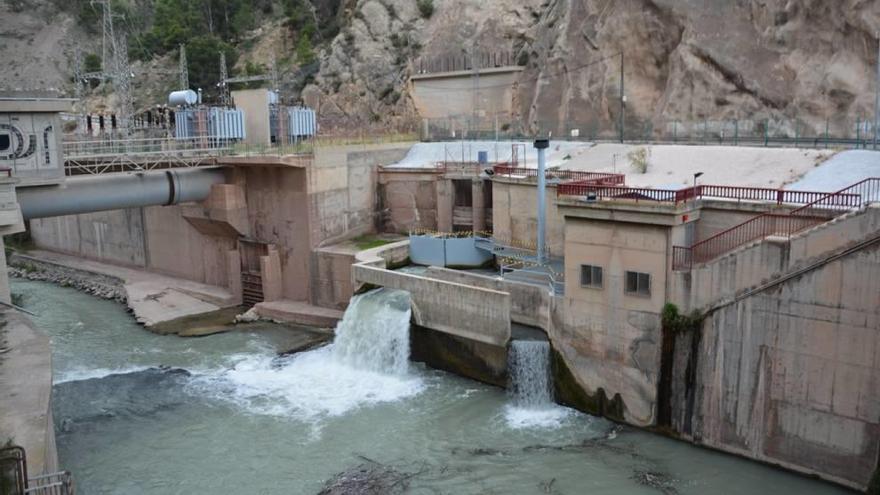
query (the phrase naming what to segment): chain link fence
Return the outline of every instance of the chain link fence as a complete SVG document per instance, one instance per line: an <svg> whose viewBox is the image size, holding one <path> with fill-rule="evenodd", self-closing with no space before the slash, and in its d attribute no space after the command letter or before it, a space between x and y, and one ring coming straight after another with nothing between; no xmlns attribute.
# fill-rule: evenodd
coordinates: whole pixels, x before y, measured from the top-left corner
<svg viewBox="0 0 880 495"><path fill-rule="evenodd" d="M876 149L880 136L875 136L873 119L861 117L815 120L757 118L753 119L699 120L659 120L643 121L627 120L623 126L604 120L549 122L538 121L529 123L503 117L461 117L453 118L423 119L420 131L421 141L476 140L528 140L540 135L548 136L553 139L594 142L663 143L717 145L865 149Z"/></svg>

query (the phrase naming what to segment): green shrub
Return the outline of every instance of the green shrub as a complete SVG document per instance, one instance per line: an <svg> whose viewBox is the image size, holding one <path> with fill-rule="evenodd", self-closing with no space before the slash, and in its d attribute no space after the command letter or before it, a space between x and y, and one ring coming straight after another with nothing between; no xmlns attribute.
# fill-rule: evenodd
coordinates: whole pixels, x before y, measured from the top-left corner
<svg viewBox="0 0 880 495"><path fill-rule="evenodd" d="M649 150L644 147L640 147L629 152L627 156L632 166L635 171L642 174L646 173L649 165Z"/></svg>
<svg viewBox="0 0 880 495"><path fill-rule="evenodd" d="M433 15L434 11L434 7L433 0L417 0L417 6L422 17L427 19Z"/></svg>
<svg viewBox="0 0 880 495"><path fill-rule="evenodd" d="M677 305L668 303L663 306L661 313L661 320L663 328L670 330L675 333L693 331L700 331L705 315L696 310L687 315L680 314Z"/></svg>

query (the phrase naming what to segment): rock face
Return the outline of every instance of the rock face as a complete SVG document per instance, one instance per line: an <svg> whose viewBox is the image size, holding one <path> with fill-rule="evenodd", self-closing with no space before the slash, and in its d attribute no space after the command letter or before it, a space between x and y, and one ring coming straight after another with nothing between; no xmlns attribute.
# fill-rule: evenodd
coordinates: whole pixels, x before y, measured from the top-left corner
<svg viewBox="0 0 880 495"><path fill-rule="evenodd" d="M517 89L515 117L534 126L564 130L564 125L595 123L602 128L612 128L619 116L620 52L624 57L627 125L636 125L645 120L681 119L798 118L815 130L828 118L839 128L852 125L852 120L873 116L874 67L877 49L874 33L880 29L880 2L868 0L812 0L799 2L778 0L629 0L623 1L601 0L452 0L435 3L435 12L428 20L421 17L413 0L361 0L352 10L350 25L341 32L323 59L317 83L306 90L307 99L320 108L322 116L358 116L382 122L410 119L415 112L407 94L407 77L413 69L408 58L467 54L477 45L481 51L514 51L517 60L526 66Z"/></svg>
<svg viewBox="0 0 880 495"><path fill-rule="evenodd" d="M525 66L514 93L512 119L559 133L569 127L590 125L610 131L618 123L621 52L624 60L627 127L637 127L647 121L751 118L798 119L815 132L829 119L833 132L852 131L855 119L872 117L877 45L875 34L880 28L880 0L433 0L433 14L425 17L416 0L347 0L336 2L312 2L319 9L335 9L341 30L321 52L319 73L301 93L307 102L319 109L323 128L415 128L420 121L408 92L416 58L466 56L473 51L513 53L513 59ZM64 90L71 94L69 66L74 41L95 51L100 43L48 0L0 1L0 43L15 56L0 78L0 90ZM248 36L248 46L264 46L280 24L277 18ZM153 97L165 96L155 83L134 91L141 107ZM259 49L242 47L245 57L257 63L269 63ZM153 62L173 69L173 57ZM156 73L148 63L141 73Z"/></svg>

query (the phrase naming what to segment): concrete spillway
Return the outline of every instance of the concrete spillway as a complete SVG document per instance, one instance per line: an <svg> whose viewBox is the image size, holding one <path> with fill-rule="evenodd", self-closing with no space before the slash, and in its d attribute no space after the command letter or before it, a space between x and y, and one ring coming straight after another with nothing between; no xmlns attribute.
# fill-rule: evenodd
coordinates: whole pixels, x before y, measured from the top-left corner
<svg viewBox="0 0 880 495"><path fill-rule="evenodd" d="M225 178L222 168L194 168L145 172L141 173L100 175L69 178L63 185L29 187L17 189L17 195L24 220L128 208L161 205L171 205L186 202L205 200L210 192L211 185L224 182Z"/></svg>

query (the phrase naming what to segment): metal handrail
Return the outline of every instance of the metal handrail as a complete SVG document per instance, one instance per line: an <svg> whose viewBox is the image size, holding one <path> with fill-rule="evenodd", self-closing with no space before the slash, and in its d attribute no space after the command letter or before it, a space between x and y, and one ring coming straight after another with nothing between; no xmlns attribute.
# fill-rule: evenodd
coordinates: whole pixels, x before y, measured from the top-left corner
<svg viewBox="0 0 880 495"><path fill-rule="evenodd" d="M694 264L708 261L735 248L756 240L775 235L789 238L799 232L826 222L845 212L873 201L880 201L880 178L868 178L835 192L825 193L802 206L785 214L763 213L735 226L713 235L688 247L673 246L673 270L687 270L692 268ZM815 196L812 191L806 197Z"/></svg>

